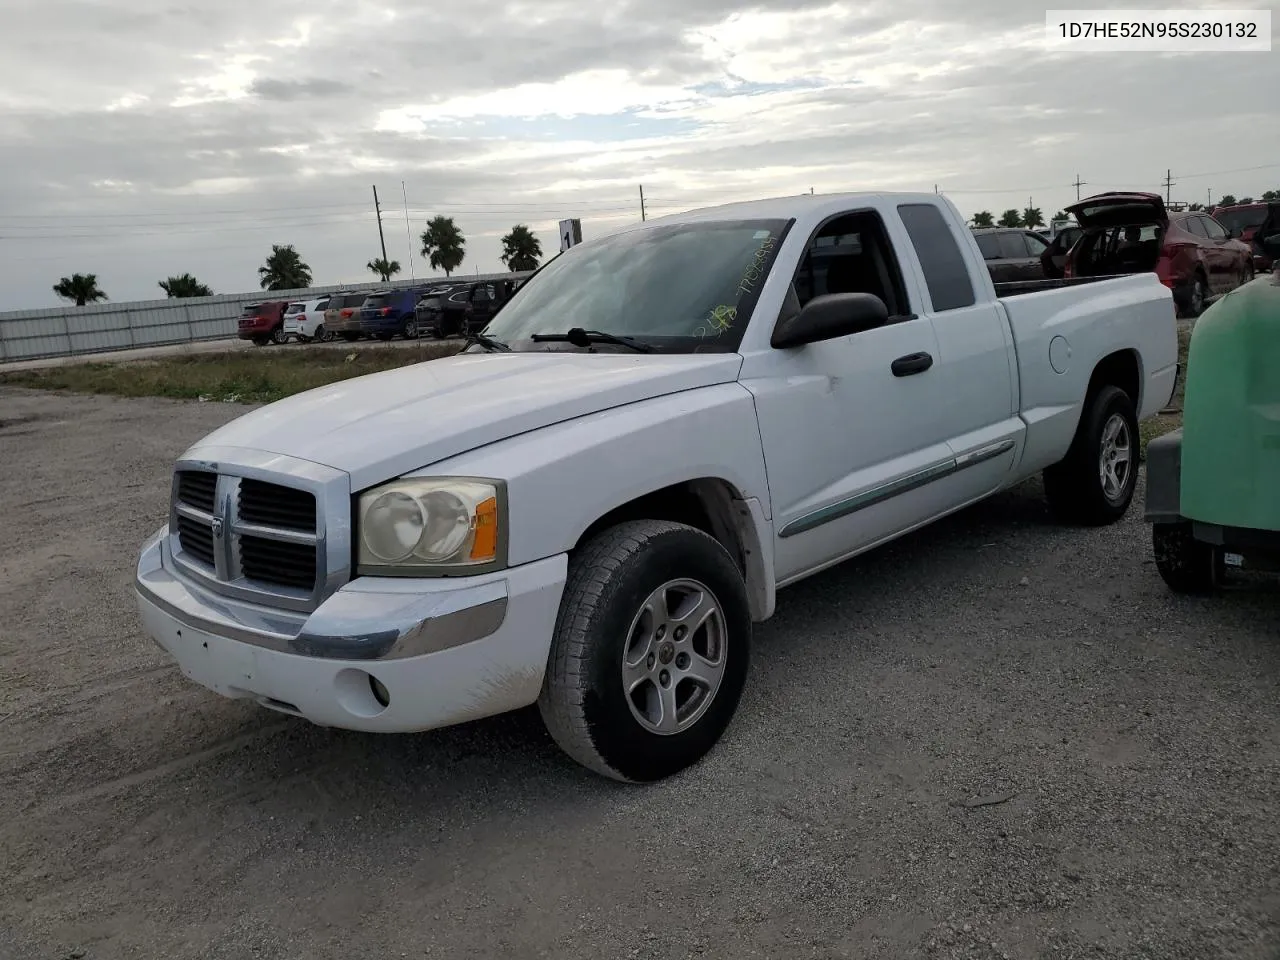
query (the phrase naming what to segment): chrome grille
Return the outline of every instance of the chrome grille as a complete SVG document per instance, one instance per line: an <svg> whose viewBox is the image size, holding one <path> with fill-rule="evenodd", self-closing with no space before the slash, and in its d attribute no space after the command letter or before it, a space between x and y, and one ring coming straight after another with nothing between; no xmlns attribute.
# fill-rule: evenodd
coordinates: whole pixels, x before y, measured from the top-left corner
<svg viewBox="0 0 1280 960"><path fill-rule="evenodd" d="M312 608L326 591L325 537L317 496L312 490L227 473L181 467L174 474L171 517L175 562L216 590L287 607Z"/></svg>

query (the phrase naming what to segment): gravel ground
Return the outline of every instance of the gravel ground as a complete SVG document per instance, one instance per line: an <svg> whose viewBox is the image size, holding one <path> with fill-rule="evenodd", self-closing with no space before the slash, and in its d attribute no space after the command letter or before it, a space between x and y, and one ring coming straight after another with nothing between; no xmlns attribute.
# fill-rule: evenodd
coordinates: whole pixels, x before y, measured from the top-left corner
<svg viewBox="0 0 1280 960"><path fill-rule="evenodd" d="M1066 530L1050 523L1034 482L784 592L775 618L759 628L749 689L726 741L699 767L648 789L596 779L560 756L530 711L421 736L377 737L323 729L203 692L139 635L130 584L136 548L165 515L169 462L188 444L244 409L223 405L56 396L0 391L0 806L0 955L7 960L86 958L688 957L1191 958L1280 956L1280 593L1268 582L1245 582L1231 595L1196 601L1169 595L1155 572L1139 511L1107 530Z"/></svg>

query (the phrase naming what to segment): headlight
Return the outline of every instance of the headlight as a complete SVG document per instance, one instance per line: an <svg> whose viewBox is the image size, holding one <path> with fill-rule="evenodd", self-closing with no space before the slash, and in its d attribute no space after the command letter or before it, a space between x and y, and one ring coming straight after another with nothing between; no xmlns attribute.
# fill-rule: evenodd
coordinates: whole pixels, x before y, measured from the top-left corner
<svg viewBox="0 0 1280 960"><path fill-rule="evenodd" d="M476 572L501 567L505 562L504 512L506 491L502 482L466 478L412 478L393 481L362 493L358 499L357 564L358 573L411 576L454 571Z"/></svg>

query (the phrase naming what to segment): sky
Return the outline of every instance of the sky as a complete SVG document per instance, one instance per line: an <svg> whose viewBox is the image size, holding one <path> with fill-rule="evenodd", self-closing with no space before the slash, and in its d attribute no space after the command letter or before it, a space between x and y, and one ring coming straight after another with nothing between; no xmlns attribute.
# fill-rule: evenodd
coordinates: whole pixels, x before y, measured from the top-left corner
<svg viewBox="0 0 1280 960"><path fill-rule="evenodd" d="M1160 190L1172 170L1172 199L1194 201L1280 188L1280 53L1060 53L1045 45L1044 6L1016 0L898 0L849 3L773 0L746 6L726 0L615 0L610 4L545 0L472 0L465 4L379 0L0 0L6 26L0 45L6 69L0 95L0 311L55 305L52 284L72 272L93 273L113 302L159 298L158 280L188 271L220 293L252 292L272 243L293 243L321 285L370 281L366 262L381 254L371 186L378 188L388 257L401 261L404 277L432 275L415 240L431 215L453 216L468 240L462 273L500 271L501 236L518 222L534 229L548 255L558 251L557 220L580 217L585 240L638 221L642 186L649 217L728 201L810 192L940 189L966 214L1035 204L1047 217L1076 198L1076 177L1084 194L1112 189Z"/></svg>

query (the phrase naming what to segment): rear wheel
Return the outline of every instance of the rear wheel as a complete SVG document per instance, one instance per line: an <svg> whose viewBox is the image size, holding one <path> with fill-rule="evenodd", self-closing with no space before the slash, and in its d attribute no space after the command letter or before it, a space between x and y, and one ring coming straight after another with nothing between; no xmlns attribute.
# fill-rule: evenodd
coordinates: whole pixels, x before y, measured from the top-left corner
<svg viewBox="0 0 1280 960"><path fill-rule="evenodd" d="M733 718L746 680L752 627L745 584L736 564L717 540L694 528L672 522L644 520L623 523L593 537L573 554L538 705L549 733L568 755L591 770L620 781L645 782L659 780L695 763L714 747Z"/></svg>
<svg viewBox="0 0 1280 960"><path fill-rule="evenodd" d="M252 339L253 344L257 346L265 346L271 343L271 338L264 335L255 335Z"/></svg>
<svg viewBox="0 0 1280 960"><path fill-rule="evenodd" d="M405 320L402 329L401 333L404 339L417 339L419 335L418 327L416 319L411 317Z"/></svg>
<svg viewBox="0 0 1280 960"><path fill-rule="evenodd" d="M282 326L277 326L271 333L270 338L273 343L280 345L287 343L289 336L284 330Z"/></svg>
<svg viewBox="0 0 1280 960"><path fill-rule="evenodd" d="M1208 295L1207 282L1202 272L1197 271L1193 278L1191 286L1187 296L1187 317L1196 318L1203 313Z"/></svg>
<svg viewBox="0 0 1280 960"><path fill-rule="evenodd" d="M1195 594L1211 593L1222 581L1225 565L1224 553L1221 549L1197 540L1193 536L1190 522L1154 523L1152 530L1152 541L1157 570L1169 588L1178 593Z"/></svg>
<svg viewBox="0 0 1280 960"><path fill-rule="evenodd" d="M329 331L325 329L323 325L317 327L314 338L321 342L327 343L333 341L335 335Z"/></svg>
<svg viewBox="0 0 1280 960"><path fill-rule="evenodd" d="M1065 458L1044 472L1046 496L1052 509L1062 520L1089 525L1105 525L1119 520L1127 511L1136 488L1139 432L1133 401L1122 389L1107 384L1092 393L1087 399L1076 434Z"/></svg>

